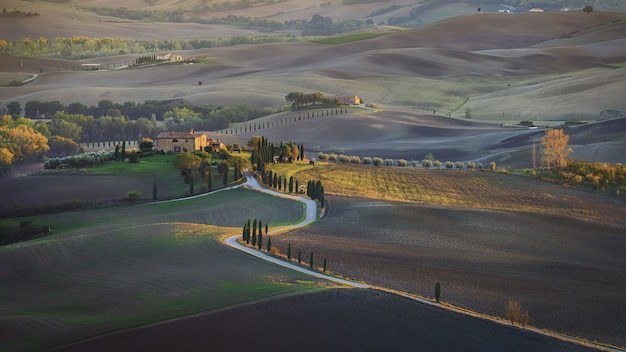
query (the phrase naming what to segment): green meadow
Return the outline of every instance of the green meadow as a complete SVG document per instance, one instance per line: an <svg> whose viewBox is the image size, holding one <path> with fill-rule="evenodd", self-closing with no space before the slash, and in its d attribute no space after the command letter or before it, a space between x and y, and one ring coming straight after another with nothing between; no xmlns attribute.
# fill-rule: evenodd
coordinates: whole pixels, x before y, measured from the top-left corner
<svg viewBox="0 0 626 352"><path fill-rule="evenodd" d="M328 288L328 284L299 273L269 264L227 247L218 240L222 237L241 233L241 227L248 218L258 218L271 227L299 222L303 217L302 206L297 202L274 197L252 190L239 188L188 199L64 213L28 218L34 222L49 224L53 234L44 238L0 247L0 336L3 341L0 351L34 351L70 343L111 332L282 295Z"/></svg>

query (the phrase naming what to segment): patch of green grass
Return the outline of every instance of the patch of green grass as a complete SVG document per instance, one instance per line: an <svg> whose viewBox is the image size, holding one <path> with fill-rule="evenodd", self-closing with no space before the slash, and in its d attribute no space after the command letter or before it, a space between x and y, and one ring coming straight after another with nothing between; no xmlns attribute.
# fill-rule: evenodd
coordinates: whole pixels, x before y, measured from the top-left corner
<svg viewBox="0 0 626 352"><path fill-rule="evenodd" d="M360 33L351 34L340 36L329 37L313 40L313 42L324 44L340 44L369 39L375 38L381 36L390 34L386 32L375 33L369 32L364 32Z"/></svg>
<svg viewBox="0 0 626 352"><path fill-rule="evenodd" d="M264 262L221 245L216 238L240 234L240 227L248 217L262 219L270 224L297 222L302 217L302 205L251 190L237 189L187 200L102 209L39 217L66 231L41 239L0 247L0 264L4 272L21 279L4 281L0 289L0 302L10 302L0 318L0 327L11 327L11 338L3 341L2 350L38 351L124 329L284 294L324 289L332 286L320 280ZM206 220L233 224L232 228L202 224Z"/></svg>
<svg viewBox="0 0 626 352"><path fill-rule="evenodd" d="M120 228L145 223L184 222L222 226L239 227L249 218L258 218L271 227L297 223L304 217L302 204L294 201L271 196L257 191L240 188L223 192L216 192L193 198L188 198L172 201L149 203L62 213L29 217L23 219L38 224L45 224L52 229L52 234L58 234L70 232L79 233L86 233L99 226L111 228Z"/></svg>
<svg viewBox="0 0 626 352"><path fill-rule="evenodd" d="M150 176L156 174L170 173L177 174L172 162L176 155L174 154L157 154L139 159L139 163L129 163L126 161L113 161L99 167L87 169L89 173L105 175L107 174L136 176Z"/></svg>

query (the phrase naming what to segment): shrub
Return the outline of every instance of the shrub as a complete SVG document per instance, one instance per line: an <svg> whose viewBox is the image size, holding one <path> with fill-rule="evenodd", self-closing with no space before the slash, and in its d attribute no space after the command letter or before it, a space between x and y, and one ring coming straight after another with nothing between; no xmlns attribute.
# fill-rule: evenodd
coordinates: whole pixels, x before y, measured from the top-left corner
<svg viewBox="0 0 626 352"><path fill-rule="evenodd" d="M141 198L141 193L135 190L132 190L127 192L125 200L126 199L127 201L134 202L139 201Z"/></svg>
<svg viewBox="0 0 626 352"><path fill-rule="evenodd" d="M136 151L132 151L129 156L129 163L138 163L139 161L139 155Z"/></svg>
<svg viewBox="0 0 626 352"><path fill-rule="evenodd" d="M528 323L529 317L528 311L524 311L520 303L514 300L509 300L505 309L505 319L509 320L512 324L519 323L523 326Z"/></svg>
<svg viewBox="0 0 626 352"><path fill-rule="evenodd" d="M432 161L428 159L424 159L422 162L423 167L425 168L429 168L431 167L433 163Z"/></svg>
<svg viewBox="0 0 626 352"><path fill-rule="evenodd" d="M329 155L322 152L319 152L318 155L318 159L322 161L328 161L329 157Z"/></svg>
<svg viewBox="0 0 626 352"><path fill-rule="evenodd" d="M401 167L405 167L407 165L407 161L404 159L399 159L398 162L398 166Z"/></svg>
<svg viewBox="0 0 626 352"><path fill-rule="evenodd" d="M464 167L464 163L459 161L457 161L456 164L456 168L459 169L463 169Z"/></svg>
<svg viewBox="0 0 626 352"><path fill-rule="evenodd" d="M372 159L372 162L374 166L382 166L383 162L383 159L379 157L376 157Z"/></svg>
<svg viewBox="0 0 626 352"><path fill-rule="evenodd" d="M490 161L490 169L491 171L495 171L496 169L496 163L492 161L491 163Z"/></svg>
<svg viewBox="0 0 626 352"><path fill-rule="evenodd" d="M361 162L361 161L360 157L356 156L351 156L350 158L350 162L353 164L360 164Z"/></svg>
<svg viewBox="0 0 626 352"><path fill-rule="evenodd" d="M454 167L454 166L453 162L449 161L446 161L445 166L448 169L450 169Z"/></svg>
<svg viewBox="0 0 626 352"><path fill-rule="evenodd" d="M434 167L437 168L441 168L441 161L437 160L436 159L433 163Z"/></svg>
<svg viewBox="0 0 626 352"><path fill-rule="evenodd" d="M364 157L363 160L363 164L366 165L370 165L372 162L372 158L370 157Z"/></svg>
<svg viewBox="0 0 626 352"><path fill-rule="evenodd" d="M335 153L332 153L328 154L328 160L331 161L336 162L338 157L337 156Z"/></svg>
<svg viewBox="0 0 626 352"><path fill-rule="evenodd" d="M346 155L342 154L340 154L338 158L341 163L349 163L350 161L350 157Z"/></svg>
<svg viewBox="0 0 626 352"><path fill-rule="evenodd" d="M474 170L475 168L475 163L473 162L468 162L467 164L467 168L470 170Z"/></svg>
<svg viewBox="0 0 626 352"><path fill-rule="evenodd" d="M392 166L393 164L393 159L385 159L385 166Z"/></svg>
<svg viewBox="0 0 626 352"><path fill-rule="evenodd" d="M411 164L413 165L411 166L416 168L418 165L418 161L414 160L412 160Z"/></svg>

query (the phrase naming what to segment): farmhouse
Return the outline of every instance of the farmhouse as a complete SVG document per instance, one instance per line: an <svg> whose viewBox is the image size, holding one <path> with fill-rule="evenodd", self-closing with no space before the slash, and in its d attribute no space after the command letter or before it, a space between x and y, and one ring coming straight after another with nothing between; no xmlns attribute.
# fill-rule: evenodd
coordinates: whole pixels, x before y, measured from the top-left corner
<svg viewBox="0 0 626 352"><path fill-rule="evenodd" d="M175 153L199 151L203 151L207 150L207 147L212 148L212 151L218 151L223 148L226 148L225 144L218 139L209 139L205 133L199 133L193 130L189 132L161 132L156 138L156 148L165 152L171 153L171 152Z"/></svg>
<svg viewBox="0 0 626 352"><path fill-rule="evenodd" d="M358 105L362 103L361 99L357 96L356 95L354 96L337 96L336 99L339 104L344 105Z"/></svg>
<svg viewBox="0 0 626 352"><path fill-rule="evenodd" d="M161 132L156 138L156 148L165 152L171 152L178 153L182 152L203 151L207 144L207 138L205 134L199 134L192 130L189 132Z"/></svg>
<svg viewBox="0 0 626 352"><path fill-rule="evenodd" d="M177 55L169 53L165 53L167 54L160 54L156 56L156 60L163 61L168 61L172 62L179 61L183 61L183 57L181 55Z"/></svg>

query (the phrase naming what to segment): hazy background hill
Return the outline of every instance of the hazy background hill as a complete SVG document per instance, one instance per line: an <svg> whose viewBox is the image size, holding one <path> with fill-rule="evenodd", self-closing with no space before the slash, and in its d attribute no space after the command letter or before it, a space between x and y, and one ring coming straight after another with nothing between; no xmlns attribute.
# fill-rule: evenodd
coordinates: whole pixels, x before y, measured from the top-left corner
<svg viewBox="0 0 626 352"><path fill-rule="evenodd" d="M320 92L327 96L356 95L379 110L371 115L381 123L397 122L394 116L405 116L416 131L428 121L424 116L436 116L439 124L463 137L467 134L451 118L491 124L490 129L530 120L538 126L563 124L568 121L595 121L606 117L604 111L614 111L619 116L626 112L626 102L619 93L626 90L626 14L595 11L589 15L581 11L507 14L488 11L492 3L479 14L473 4L447 3L430 7L419 14L430 14L430 19L451 17L431 24L423 20L415 29L372 25L358 31L384 35L375 38L326 44L300 40L297 31L283 28L269 31L261 28L196 23L148 22L103 16L80 8L87 2L18 2L9 0L8 8L41 12L40 16L25 18L1 18L0 30L4 39L84 35L92 37L116 37L137 39L176 40L184 44L188 39L293 35L295 42L276 43L171 51L185 57L204 56L212 58L211 63L159 66L141 69L118 69L143 53L132 53L73 61L45 58L0 56L2 70L8 77L44 73L22 87L0 87L0 103L59 100L65 104L79 101L90 106L106 98L116 102L175 99L184 99L194 103L218 106L245 104L257 108L285 106L284 96L292 91ZM529 164L526 156L523 162L511 161L516 152L526 154L537 133L503 149L498 143L527 131L505 128L502 135L482 136L481 125L472 128L471 142L462 139L476 150L459 153L457 139L419 140L420 144L398 147L393 134L407 132L391 127L388 143L381 140L374 149L354 134L325 140L323 135L295 132L291 129L266 131L278 139L290 139L292 135L317 136L320 151L335 147L368 155L419 159L431 149L454 161L498 156L498 161L517 166ZM333 17L331 21L375 19L375 23L384 19L369 15L377 11L404 17L415 4L394 1L353 5L325 4L303 1L288 1L274 4L258 3L251 7L226 11L208 11L213 16L260 16L268 9L273 9L277 21L310 19L313 15ZM623 155L611 152L624 144L623 136L596 136L575 149L575 154L601 161L625 162ZM200 2L132 1L123 3L128 8L173 11L179 8L189 11ZM106 64L113 68L106 71L70 71L84 63ZM359 130L363 136L382 132L369 122ZM88 2L91 7L121 7L122 2ZM354 121L336 120L333 128L344 129ZM400 140L414 141L419 135L409 133ZM465 12L464 16L450 17Z"/></svg>

